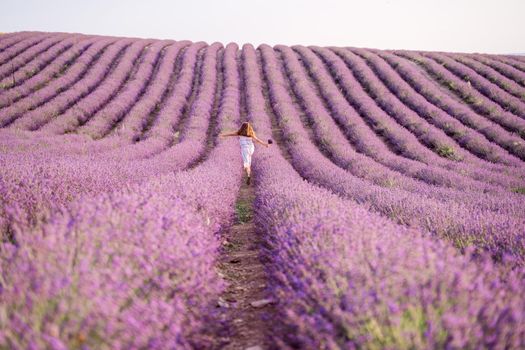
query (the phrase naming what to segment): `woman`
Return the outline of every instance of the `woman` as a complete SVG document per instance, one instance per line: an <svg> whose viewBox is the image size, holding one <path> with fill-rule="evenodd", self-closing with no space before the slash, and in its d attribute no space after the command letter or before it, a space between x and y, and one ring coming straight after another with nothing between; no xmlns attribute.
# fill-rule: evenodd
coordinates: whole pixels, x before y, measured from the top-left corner
<svg viewBox="0 0 525 350"><path fill-rule="evenodd" d="M256 135L250 123L244 122L241 126L239 130L235 132L225 133L220 134L219 137L235 136L239 136L239 138L244 169L246 170L247 176L247 184L250 185L251 177L251 158L253 154L254 150L254 145L253 140L264 146L268 147L272 143L270 139L268 143L266 143L260 140Z"/></svg>

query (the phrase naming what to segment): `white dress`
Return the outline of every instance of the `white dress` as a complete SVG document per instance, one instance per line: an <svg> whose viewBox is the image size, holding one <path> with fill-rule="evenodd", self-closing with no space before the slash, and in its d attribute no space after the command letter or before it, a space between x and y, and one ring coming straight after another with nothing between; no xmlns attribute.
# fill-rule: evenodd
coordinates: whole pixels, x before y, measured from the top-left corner
<svg viewBox="0 0 525 350"><path fill-rule="evenodd" d="M252 140L250 137L240 136L239 138L241 149L241 153L243 161L243 167L247 167L251 166L251 158L255 148Z"/></svg>

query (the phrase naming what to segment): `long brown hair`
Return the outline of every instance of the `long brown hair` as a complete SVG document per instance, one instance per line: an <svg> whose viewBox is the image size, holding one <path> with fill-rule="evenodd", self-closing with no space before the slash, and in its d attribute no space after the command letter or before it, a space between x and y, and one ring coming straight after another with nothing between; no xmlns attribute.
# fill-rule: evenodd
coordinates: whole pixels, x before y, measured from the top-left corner
<svg viewBox="0 0 525 350"><path fill-rule="evenodd" d="M238 136L255 137L255 133L253 129L253 128L249 122L243 122L241 126L237 132L236 133Z"/></svg>

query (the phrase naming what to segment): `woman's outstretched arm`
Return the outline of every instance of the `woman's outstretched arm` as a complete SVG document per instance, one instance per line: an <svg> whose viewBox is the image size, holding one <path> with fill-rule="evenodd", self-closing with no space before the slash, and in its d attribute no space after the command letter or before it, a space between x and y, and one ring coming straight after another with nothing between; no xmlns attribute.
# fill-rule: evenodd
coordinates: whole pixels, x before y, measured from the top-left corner
<svg viewBox="0 0 525 350"><path fill-rule="evenodd" d="M236 132L230 132L228 133L220 133L219 136L220 137L237 136L238 136Z"/></svg>
<svg viewBox="0 0 525 350"><path fill-rule="evenodd" d="M257 136L254 135L253 138L254 140L262 145L266 146L267 148L269 145L269 143L264 142L260 140Z"/></svg>

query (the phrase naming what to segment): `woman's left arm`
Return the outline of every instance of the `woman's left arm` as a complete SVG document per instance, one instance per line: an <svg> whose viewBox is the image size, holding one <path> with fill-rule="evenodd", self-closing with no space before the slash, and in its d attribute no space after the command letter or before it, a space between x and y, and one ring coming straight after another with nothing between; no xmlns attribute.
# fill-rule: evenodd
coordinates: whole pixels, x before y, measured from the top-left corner
<svg viewBox="0 0 525 350"><path fill-rule="evenodd" d="M256 136L252 137L254 138L254 140L262 145L266 146L267 148L269 145L269 144L262 141Z"/></svg>

